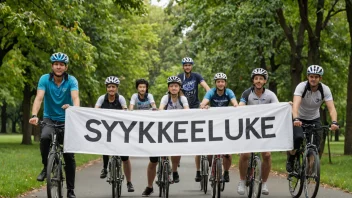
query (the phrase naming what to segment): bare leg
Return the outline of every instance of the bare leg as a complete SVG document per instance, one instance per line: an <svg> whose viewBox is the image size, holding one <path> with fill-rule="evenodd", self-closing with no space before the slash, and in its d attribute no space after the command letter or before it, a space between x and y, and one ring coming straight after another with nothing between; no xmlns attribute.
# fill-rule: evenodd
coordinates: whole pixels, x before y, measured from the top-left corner
<svg viewBox="0 0 352 198"><path fill-rule="evenodd" d="M153 185L154 179L156 175L156 168L158 163L157 162L155 163L149 162L147 170L148 186L149 188L153 188Z"/></svg>
<svg viewBox="0 0 352 198"><path fill-rule="evenodd" d="M196 169L198 171L200 171L200 157L198 154L196 157L195 155L195 159Z"/></svg>
<svg viewBox="0 0 352 198"><path fill-rule="evenodd" d="M262 178L263 182L266 182L269 176L269 175L271 168L271 153L269 152L263 152L262 154L262 158L263 160L261 170L262 168Z"/></svg>
<svg viewBox="0 0 352 198"><path fill-rule="evenodd" d="M124 173L126 177L127 182L131 182L131 169L132 171L131 167L131 163L129 158L128 160L124 161L123 162Z"/></svg>
<svg viewBox="0 0 352 198"><path fill-rule="evenodd" d="M177 172L177 169L180 162L181 156L173 156L171 157L172 165L172 170L173 172Z"/></svg>
<svg viewBox="0 0 352 198"><path fill-rule="evenodd" d="M250 157L250 153L242 153L240 156L239 164L240 180L245 180L246 178L247 171L248 167L248 161Z"/></svg>
<svg viewBox="0 0 352 198"><path fill-rule="evenodd" d="M225 171L228 171L230 169L232 162L232 155L230 154L229 153L228 157L225 157L224 155L223 160L223 166Z"/></svg>

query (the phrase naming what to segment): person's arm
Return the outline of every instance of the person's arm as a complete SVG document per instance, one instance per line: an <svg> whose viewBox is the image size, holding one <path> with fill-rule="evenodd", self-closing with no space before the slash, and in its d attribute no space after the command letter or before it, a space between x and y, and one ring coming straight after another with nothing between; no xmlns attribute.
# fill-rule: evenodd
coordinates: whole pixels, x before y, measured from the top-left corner
<svg viewBox="0 0 352 198"><path fill-rule="evenodd" d="M119 101L123 110L127 110L127 103L125 99L121 94L119 97Z"/></svg>
<svg viewBox="0 0 352 198"><path fill-rule="evenodd" d="M302 124L303 123L299 120L296 119L299 119L299 112L298 112L302 99L302 97L300 96L295 95L293 99L292 114L294 121L293 125L296 126L301 126Z"/></svg>
<svg viewBox="0 0 352 198"><path fill-rule="evenodd" d="M75 91L71 91L71 95L74 107L75 106L80 106L79 91L77 90L73 90Z"/></svg>
<svg viewBox="0 0 352 198"><path fill-rule="evenodd" d="M239 106L246 106L246 103L242 102L241 103L240 101Z"/></svg>
<svg viewBox="0 0 352 198"><path fill-rule="evenodd" d="M237 102L236 98L232 98L234 99L231 99L231 102L235 108L236 107L238 106L238 102Z"/></svg>
<svg viewBox="0 0 352 198"><path fill-rule="evenodd" d="M134 105L132 104L130 104L129 109L130 110L132 111L134 109Z"/></svg>
<svg viewBox="0 0 352 198"><path fill-rule="evenodd" d="M206 108L206 107L209 102L209 100L205 98L204 98L200 104L200 108L202 109Z"/></svg>
<svg viewBox="0 0 352 198"><path fill-rule="evenodd" d="M207 83L203 80L200 84L207 92L208 90L209 92L210 88Z"/></svg>
<svg viewBox="0 0 352 198"><path fill-rule="evenodd" d="M44 97L45 91L43 90L37 90L37 94L34 101L32 108L32 115L37 115L39 111ZM37 125L39 119L37 118L39 117L32 117L34 118L30 118L29 123L35 125Z"/></svg>
<svg viewBox="0 0 352 198"><path fill-rule="evenodd" d="M180 99L183 105L183 109L190 109L189 106L187 98L185 96L181 96Z"/></svg>
<svg viewBox="0 0 352 198"><path fill-rule="evenodd" d="M157 109L156 104L154 98L152 94L148 94L148 98L152 107L153 110L156 110Z"/></svg>
<svg viewBox="0 0 352 198"><path fill-rule="evenodd" d="M325 103L329 111L330 116L332 121L331 130L334 131L338 129L339 127L337 123L337 113L333 100L329 100L331 101L325 101Z"/></svg>
<svg viewBox="0 0 352 198"><path fill-rule="evenodd" d="M160 102L159 109L160 110L164 110L164 109L167 104L169 95L168 97L168 95L164 95L161 100Z"/></svg>

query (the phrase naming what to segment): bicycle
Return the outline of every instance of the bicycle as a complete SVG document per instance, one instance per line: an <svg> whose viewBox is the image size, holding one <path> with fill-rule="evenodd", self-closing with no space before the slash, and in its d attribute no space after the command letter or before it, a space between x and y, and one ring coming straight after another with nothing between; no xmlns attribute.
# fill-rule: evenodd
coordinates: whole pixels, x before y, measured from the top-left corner
<svg viewBox="0 0 352 198"><path fill-rule="evenodd" d="M200 161L200 166L201 164L200 171L201 178L200 185L201 189L200 190L204 192L205 195L207 192L208 181L209 171L209 163L208 159L206 155L202 155Z"/></svg>
<svg viewBox="0 0 352 198"><path fill-rule="evenodd" d="M120 156L112 156L109 161L109 176L107 181L112 185L112 198L116 198L121 197L122 185L124 178L124 176L122 172L122 161Z"/></svg>
<svg viewBox="0 0 352 198"><path fill-rule="evenodd" d="M48 159L47 170L47 194L48 198L62 198L63 196L63 191L62 193L64 178L62 168L65 164L64 165L63 154L63 148L60 142L63 138L64 134L64 124L53 124L45 123L44 121L40 121L40 124L42 127L46 125L54 128L54 132L52 134L52 140L50 145L51 149L49 153Z"/></svg>
<svg viewBox="0 0 352 198"><path fill-rule="evenodd" d="M294 170L288 174L289 185L289 189L291 194L293 198L299 198L304 188L304 194L306 198L315 198L317 194L319 189L320 179L320 162L318 148L320 141L320 137L318 133L321 131L324 133L329 130L329 126L322 126L318 128L315 127L315 124L304 124L302 125L304 137L303 142L300 149L296 151L294 163Z"/></svg>
<svg viewBox="0 0 352 198"><path fill-rule="evenodd" d="M223 178L222 173L223 155L219 155L213 155L212 163L211 180L212 194L212 198L215 198L217 194L217 198L220 198L221 196L221 191L223 191L225 187L225 182Z"/></svg>
<svg viewBox="0 0 352 198"><path fill-rule="evenodd" d="M248 197L249 198L260 198L261 194L262 183L261 172L261 160L259 156L255 153L251 153L251 155L250 159L248 163L248 167L246 177L246 189Z"/></svg>
<svg viewBox="0 0 352 198"><path fill-rule="evenodd" d="M168 157L164 157L166 158L164 160L163 157L159 157L158 164L157 175L157 179L156 183L159 187L159 197L168 198L169 196L169 185L173 183L172 182L170 178L171 172L170 166L170 162Z"/></svg>

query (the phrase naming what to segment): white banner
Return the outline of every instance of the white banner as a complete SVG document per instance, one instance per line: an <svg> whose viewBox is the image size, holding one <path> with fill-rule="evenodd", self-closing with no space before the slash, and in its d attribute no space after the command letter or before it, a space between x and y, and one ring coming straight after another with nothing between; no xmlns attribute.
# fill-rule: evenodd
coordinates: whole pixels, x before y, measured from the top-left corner
<svg viewBox="0 0 352 198"><path fill-rule="evenodd" d="M128 111L78 107L69 107L66 112L64 147L64 152L132 156L166 156L189 155L218 154L228 154L250 152L293 150L293 142L291 105L287 103L275 103L277 104L256 105L237 107L227 107L204 109L174 110L160 111Z"/></svg>

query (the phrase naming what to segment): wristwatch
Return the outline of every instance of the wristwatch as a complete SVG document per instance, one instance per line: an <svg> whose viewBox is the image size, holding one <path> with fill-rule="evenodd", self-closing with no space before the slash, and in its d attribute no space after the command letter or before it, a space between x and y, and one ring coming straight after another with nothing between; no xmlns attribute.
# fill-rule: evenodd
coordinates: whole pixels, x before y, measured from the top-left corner
<svg viewBox="0 0 352 198"><path fill-rule="evenodd" d="M37 118L37 115L32 115L31 119L32 118Z"/></svg>

